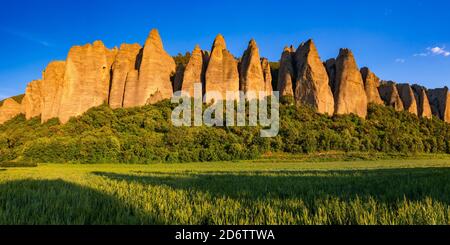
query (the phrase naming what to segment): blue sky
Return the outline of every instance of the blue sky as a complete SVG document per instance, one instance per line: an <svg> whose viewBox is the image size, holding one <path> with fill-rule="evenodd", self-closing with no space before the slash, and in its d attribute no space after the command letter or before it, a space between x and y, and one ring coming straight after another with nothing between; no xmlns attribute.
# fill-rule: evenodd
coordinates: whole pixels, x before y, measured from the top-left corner
<svg viewBox="0 0 450 245"><path fill-rule="evenodd" d="M170 54L191 51L197 43L204 49L209 49L216 34L221 32L225 37L229 48L235 56L241 56L251 38L255 38L260 48L261 55L277 62L284 46L292 44L298 46L301 42L311 38L315 40L322 60L337 56L340 47L346 47L353 50L359 66L368 66L383 79L422 84L430 88L450 85L450 1L421 1L417 0L401 1L396 0L360 1L313 1L309 0L283 1L162 1L158 2L126 0L28 0L2 1L0 12L0 98L23 93L27 83L34 79L39 79L44 68L51 60L64 60L71 46L88 43L100 39L109 47L119 46L122 42L143 44L151 28L158 28L163 39L165 48Z"/></svg>

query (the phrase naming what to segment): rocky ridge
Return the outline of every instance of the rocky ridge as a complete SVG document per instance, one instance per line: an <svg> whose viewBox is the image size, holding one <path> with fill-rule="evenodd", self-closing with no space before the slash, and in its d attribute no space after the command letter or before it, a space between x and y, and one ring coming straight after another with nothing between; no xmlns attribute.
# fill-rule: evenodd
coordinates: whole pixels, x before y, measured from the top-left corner
<svg viewBox="0 0 450 245"><path fill-rule="evenodd" d="M175 60L165 51L159 32L154 29L150 33L143 47L138 44L123 44L119 48L109 49L100 41L71 48L65 61L52 61L44 70L41 79L29 82L22 100L8 98L0 103L0 124L22 113L28 119L40 116L43 123L55 117L64 123L96 106L107 104L112 108L127 108L152 104L172 97L174 91L181 90L192 96L194 83L201 83L203 88L202 94L216 90L224 99L227 91L236 92L264 91L269 95L275 90L280 92L280 96L293 98L297 104L311 106L319 113L331 115L354 114L364 118L367 114L368 103L391 105L397 111L407 111L420 117L429 118L434 116L450 123L450 92L448 88L428 89L418 85L398 84L391 82L382 82L369 68L365 67L359 70L353 53L348 49L341 49L337 58L323 62L313 41L309 40L296 49L292 46L284 48L280 60L277 81L273 86L270 61L260 56L260 51L255 40L251 40L241 59L236 59L227 49L225 38L219 34L215 39L210 52L202 50L199 46L195 47L185 67L176 67ZM214 100L213 95L207 101ZM170 79L175 76L175 83Z"/></svg>

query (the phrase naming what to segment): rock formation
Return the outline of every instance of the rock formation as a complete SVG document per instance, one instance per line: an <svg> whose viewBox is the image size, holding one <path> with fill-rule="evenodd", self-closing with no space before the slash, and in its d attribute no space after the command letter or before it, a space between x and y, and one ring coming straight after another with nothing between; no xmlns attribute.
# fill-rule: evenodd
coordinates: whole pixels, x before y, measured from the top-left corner
<svg viewBox="0 0 450 245"><path fill-rule="evenodd" d="M41 115L42 87L42 81L41 80L37 80L30 82L27 86L26 91L22 103L23 109L27 120Z"/></svg>
<svg viewBox="0 0 450 245"><path fill-rule="evenodd" d="M112 74L111 87L109 97L109 105L113 108L119 108L123 107L124 103L125 87L130 74L132 72L136 70L136 60L142 47L138 44L122 44L119 50L113 65L112 68Z"/></svg>
<svg viewBox="0 0 450 245"><path fill-rule="evenodd" d="M236 60L232 54L226 49L226 44L223 36L219 34L216 38L213 45L210 58L205 77L205 93L212 91L216 91L222 95L225 100L227 91L232 92L239 92L239 79L238 64ZM211 95L206 98L206 102L210 102L215 99Z"/></svg>
<svg viewBox="0 0 450 245"><path fill-rule="evenodd" d="M329 78L329 85L333 94L335 93L336 89L336 59L332 58L323 63L325 67Z"/></svg>
<svg viewBox="0 0 450 245"><path fill-rule="evenodd" d="M279 73L277 90L279 91L281 97L286 96L294 96L294 83L295 75L293 62L295 51L293 47L291 46L290 48L286 47L285 48L282 54L282 56L280 62L280 66Z"/></svg>
<svg viewBox="0 0 450 245"><path fill-rule="evenodd" d="M126 88L125 95L125 100L127 103L123 106L128 107L141 106L158 102L165 99L170 99L173 94L173 87L170 79L171 75L175 73L176 69L176 65L174 59L164 50L161 38L157 30L153 29L149 34L142 52L142 59L140 63L139 76L137 82L135 79L135 73L131 75L132 79L128 82L126 87L130 88L129 92Z"/></svg>
<svg viewBox="0 0 450 245"><path fill-rule="evenodd" d="M184 68L184 73L181 85L181 90L187 93L192 97L194 96L194 84L198 83L205 84L205 74L208 61L208 54L202 51L200 47L197 44L193 51L189 61L185 69Z"/></svg>
<svg viewBox="0 0 450 245"><path fill-rule="evenodd" d="M429 99L431 106L433 114L442 120L448 123L450 123L450 93L448 87L444 87L446 88L433 89L429 90L428 93Z"/></svg>
<svg viewBox="0 0 450 245"><path fill-rule="evenodd" d="M52 118L58 117L59 113L59 109L61 104L62 92L64 83L65 65L65 61L56 61L50 63L44 71L42 79L42 90L41 97L42 95L41 106L41 116L42 122L45 122Z"/></svg>
<svg viewBox="0 0 450 245"><path fill-rule="evenodd" d="M432 118L432 110L429 101L426 88L418 85L413 85L412 88L413 89L417 104L418 110L418 114L420 117L427 118Z"/></svg>
<svg viewBox="0 0 450 245"><path fill-rule="evenodd" d="M391 106L392 107L397 111L403 111L404 109L403 103L398 92L397 87L394 82L390 81L388 82L382 82L379 88L380 94L381 97L387 106Z"/></svg>
<svg viewBox="0 0 450 245"><path fill-rule="evenodd" d="M9 120L22 113L23 113L23 108L21 104L12 98L7 98L9 99L4 100L1 106L0 107L0 124L1 124Z"/></svg>
<svg viewBox="0 0 450 245"><path fill-rule="evenodd" d="M251 91L265 91L269 96L273 92L271 66L268 60L260 57L256 42L252 39L239 64L237 60L228 50L223 36L217 35L210 53L203 51L197 45L189 59L181 59L177 67L174 59L164 50L162 41L157 30L152 30L149 35L143 48L138 44L124 44L118 49L109 49L100 41L82 46L71 47L66 61L51 62L44 71L41 79L28 84L25 95L13 97L0 102L0 124L22 113L29 119L41 115L41 121L45 122L52 118L59 118L62 123L66 123L71 117L80 115L91 108L107 103L112 108L127 108L155 103L172 97L174 89L186 91L190 96L194 95L194 83L203 83L203 93L214 91L221 94L225 100L226 92ZM418 85L401 84L397 85L393 82L381 82L379 78L367 68L358 69L355 59L351 51L347 49L341 49L337 59L330 59L322 63L313 41L309 40L296 50L292 46L284 48L279 65L277 88L281 96L294 97L298 103L313 106L319 113L340 115L353 113L361 117L367 116L367 103L384 104L394 107L398 111L406 110L424 118L431 118L433 114L450 124L450 92L448 88L428 90ZM206 102L216 99L216 94L210 94Z"/></svg>
<svg viewBox="0 0 450 245"><path fill-rule="evenodd" d="M361 69L361 72L364 83L365 89L367 97L368 103L372 103L380 105L383 105L384 103L380 96L378 88L379 88L380 84L380 80L369 68L365 67Z"/></svg>
<svg viewBox="0 0 450 245"><path fill-rule="evenodd" d="M404 110L405 110L413 114L418 115L418 111L417 104L414 93L410 85L408 84L397 84L397 88L398 92L403 104Z"/></svg>
<svg viewBox="0 0 450 245"><path fill-rule="evenodd" d="M271 96L273 92L272 79L273 79L272 77L270 64L268 59L264 58L261 59L261 64L263 71L265 85L264 87L264 91L265 91L267 96Z"/></svg>
<svg viewBox="0 0 450 245"><path fill-rule="evenodd" d="M261 59L259 54L259 50L257 46L256 42L253 38L249 44L247 49L243 55L240 67L240 90L246 93L252 91L257 99L259 91L265 91L265 82L263 70L261 63ZM253 99L252 97L248 99Z"/></svg>
<svg viewBox="0 0 450 245"><path fill-rule="evenodd" d="M316 109L318 113L333 115L334 113L334 100L332 92L329 86L329 79L325 68L318 54L318 52L312 40L310 40L305 43L301 44L297 50L295 56L297 75L295 90L295 97L296 101L302 104L309 105Z"/></svg>
<svg viewBox="0 0 450 245"><path fill-rule="evenodd" d="M58 117L62 123L67 122L71 117L80 115L91 108L108 102L110 83L110 79L111 67L115 57L117 50L108 50L101 41L97 41L92 44L88 44L84 46L76 46L70 49L66 62L64 82L62 90L61 104Z"/></svg>
<svg viewBox="0 0 450 245"><path fill-rule="evenodd" d="M362 76L358 68L352 52L348 49L341 49L338 57L336 61L335 95L335 113L339 115L348 114L352 113L364 118L366 117L367 113L367 95L366 97Z"/></svg>

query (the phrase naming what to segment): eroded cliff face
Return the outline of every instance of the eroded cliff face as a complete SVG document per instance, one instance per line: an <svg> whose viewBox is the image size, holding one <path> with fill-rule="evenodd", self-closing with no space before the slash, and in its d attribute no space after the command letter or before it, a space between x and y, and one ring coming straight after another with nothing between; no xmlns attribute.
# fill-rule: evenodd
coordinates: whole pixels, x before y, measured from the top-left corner
<svg viewBox="0 0 450 245"><path fill-rule="evenodd" d="M137 72L137 59L142 48L139 44L122 44L119 50L115 60L112 67L112 77L110 89L109 100L109 104L113 109L118 108L124 107L124 102L127 82L133 78L133 75L130 75L130 73Z"/></svg>
<svg viewBox="0 0 450 245"><path fill-rule="evenodd" d="M41 109L41 116L42 122L46 122L50 119L58 117L61 104L62 95L64 82L65 70L66 61L56 61L50 63L44 71L42 80Z"/></svg>
<svg viewBox="0 0 450 245"><path fill-rule="evenodd" d="M31 82L27 85L27 86L24 98L23 97L22 105L24 110L25 116L27 120L41 115L42 111L42 81L40 80L36 80Z"/></svg>
<svg viewBox="0 0 450 245"><path fill-rule="evenodd" d="M361 73L363 78L365 90L366 92L368 103L372 103L376 104L381 105L384 103L380 96L378 88L379 88L380 84L380 80L369 68L365 67L361 69Z"/></svg>
<svg viewBox="0 0 450 245"><path fill-rule="evenodd" d="M64 81L62 89L62 94L60 107L58 115L59 119L63 123L67 122L71 117L80 115L90 109L108 102L111 74L111 68L118 50L108 50L101 41L97 41L92 44L88 44L84 46L75 46L70 50L66 61Z"/></svg>
<svg viewBox="0 0 450 245"><path fill-rule="evenodd" d="M336 76L334 85L335 89L334 97L335 99L335 113L339 115L348 114L354 114L359 116L365 118L367 114L367 98L361 73L358 68L352 52L348 49L341 49L338 57L336 61Z"/></svg>
<svg viewBox="0 0 450 245"><path fill-rule="evenodd" d="M414 92L414 96L415 96L418 108L418 114L420 117L427 118L432 118L432 110L429 101L427 93L427 89L425 87L418 85L413 85L412 88Z"/></svg>
<svg viewBox="0 0 450 245"><path fill-rule="evenodd" d="M397 89L405 110L415 115L418 115L418 111L416 99L413 91L410 85L408 84L397 84Z"/></svg>
<svg viewBox="0 0 450 245"><path fill-rule="evenodd" d="M429 90L428 93L429 99L431 106L433 114L434 115L444 121L450 123L450 94L449 90L446 86L445 88L433 89Z"/></svg>
<svg viewBox="0 0 450 245"><path fill-rule="evenodd" d="M297 76L295 88L295 98L298 103L311 106L316 109L317 112L323 114L333 115L335 108L334 98L330 87L327 72L320 58L317 50L313 41L310 40L305 43L301 44L296 53L295 57L297 72Z"/></svg>
<svg viewBox="0 0 450 245"><path fill-rule="evenodd" d="M391 81L387 81L389 82L382 82L380 87L379 88L381 98L382 98L385 103L385 105L393 107L396 111L403 111L404 109L403 103L398 92L398 91L397 87L395 83Z"/></svg>
<svg viewBox="0 0 450 245"><path fill-rule="evenodd" d="M205 92L208 93L212 91L216 91L222 96L222 100L226 98L226 92L239 92L239 81L238 62L234 57L227 49L225 41L222 35L219 34L216 38L213 45L205 77ZM216 99L211 93L206 98L206 102L210 102Z"/></svg>
<svg viewBox="0 0 450 245"><path fill-rule="evenodd" d="M23 100L7 99L0 107L0 124L22 113L29 119L40 115L43 123L52 118L59 118L63 124L72 117L80 115L91 108L106 103L112 108L125 108L152 104L172 97L174 89L184 91L193 96L195 83L202 83L204 92L218 91L224 100L227 92L250 91L265 91L269 96L273 92L271 67L268 59L260 58L260 51L255 40L251 40L239 63L237 59L228 51L223 35L216 36L210 54L196 46L187 64L177 68L174 60L164 49L161 38L157 30L151 30L143 48L138 44L124 44L119 48L109 49L100 41L85 45L71 47L66 61L55 61L48 64L41 78L28 84ZM359 70L352 52L347 49L341 49L337 59L321 60L313 40L304 43L296 50L291 46L284 49L281 57L276 90L280 91L280 96L293 96L298 104L312 106L319 113L331 115L355 114L361 117L367 116L367 103L384 104L394 107L398 111L405 110L424 118L431 118L433 114L446 122L450 122L450 91L446 88L429 90L418 85L396 84L392 82L381 82L377 76L366 67ZM205 100L210 102L217 97L213 94ZM178 70L173 85L171 79Z"/></svg>
<svg viewBox="0 0 450 245"><path fill-rule="evenodd" d="M59 61L51 62L44 71L41 80L31 82L27 87L23 103L23 110L27 118L42 116L42 123L52 118L59 118L62 123L66 122L72 117L80 115L93 107L106 103L113 108L140 106L157 102L163 99L172 98L172 88L170 82L170 77L176 68L172 57L164 51L161 40L157 31L152 30L144 48L137 44L124 44L118 49L109 49L100 41L82 46L75 46L70 49L66 61Z"/></svg>

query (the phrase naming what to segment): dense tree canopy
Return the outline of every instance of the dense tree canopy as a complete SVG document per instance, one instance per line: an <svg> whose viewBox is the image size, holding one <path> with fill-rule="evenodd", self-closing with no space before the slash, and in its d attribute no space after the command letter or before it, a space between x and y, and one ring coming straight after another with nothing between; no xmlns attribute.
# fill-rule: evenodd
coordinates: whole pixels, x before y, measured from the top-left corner
<svg viewBox="0 0 450 245"><path fill-rule="evenodd" d="M438 119L420 119L408 112L397 112L389 107L370 105L367 120L352 115L331 117L318 114L309 108L282 104L280 113L281 121L279 136L272 138L261 138L259 128L251 127L174 127L169 120L174 106L168 100L157 104L138 108L113 110L106 105L91 109L82 116L72 119L62 126L56 118L42 125L38 117L27 121L22 114L0 126L0 161L10 161L14 160L55 163L64 162L97 163L102 162L119 163L184 162L253 159L267 153L309 153L329 151L403 153L450 153L450 126Z"/></svg>

